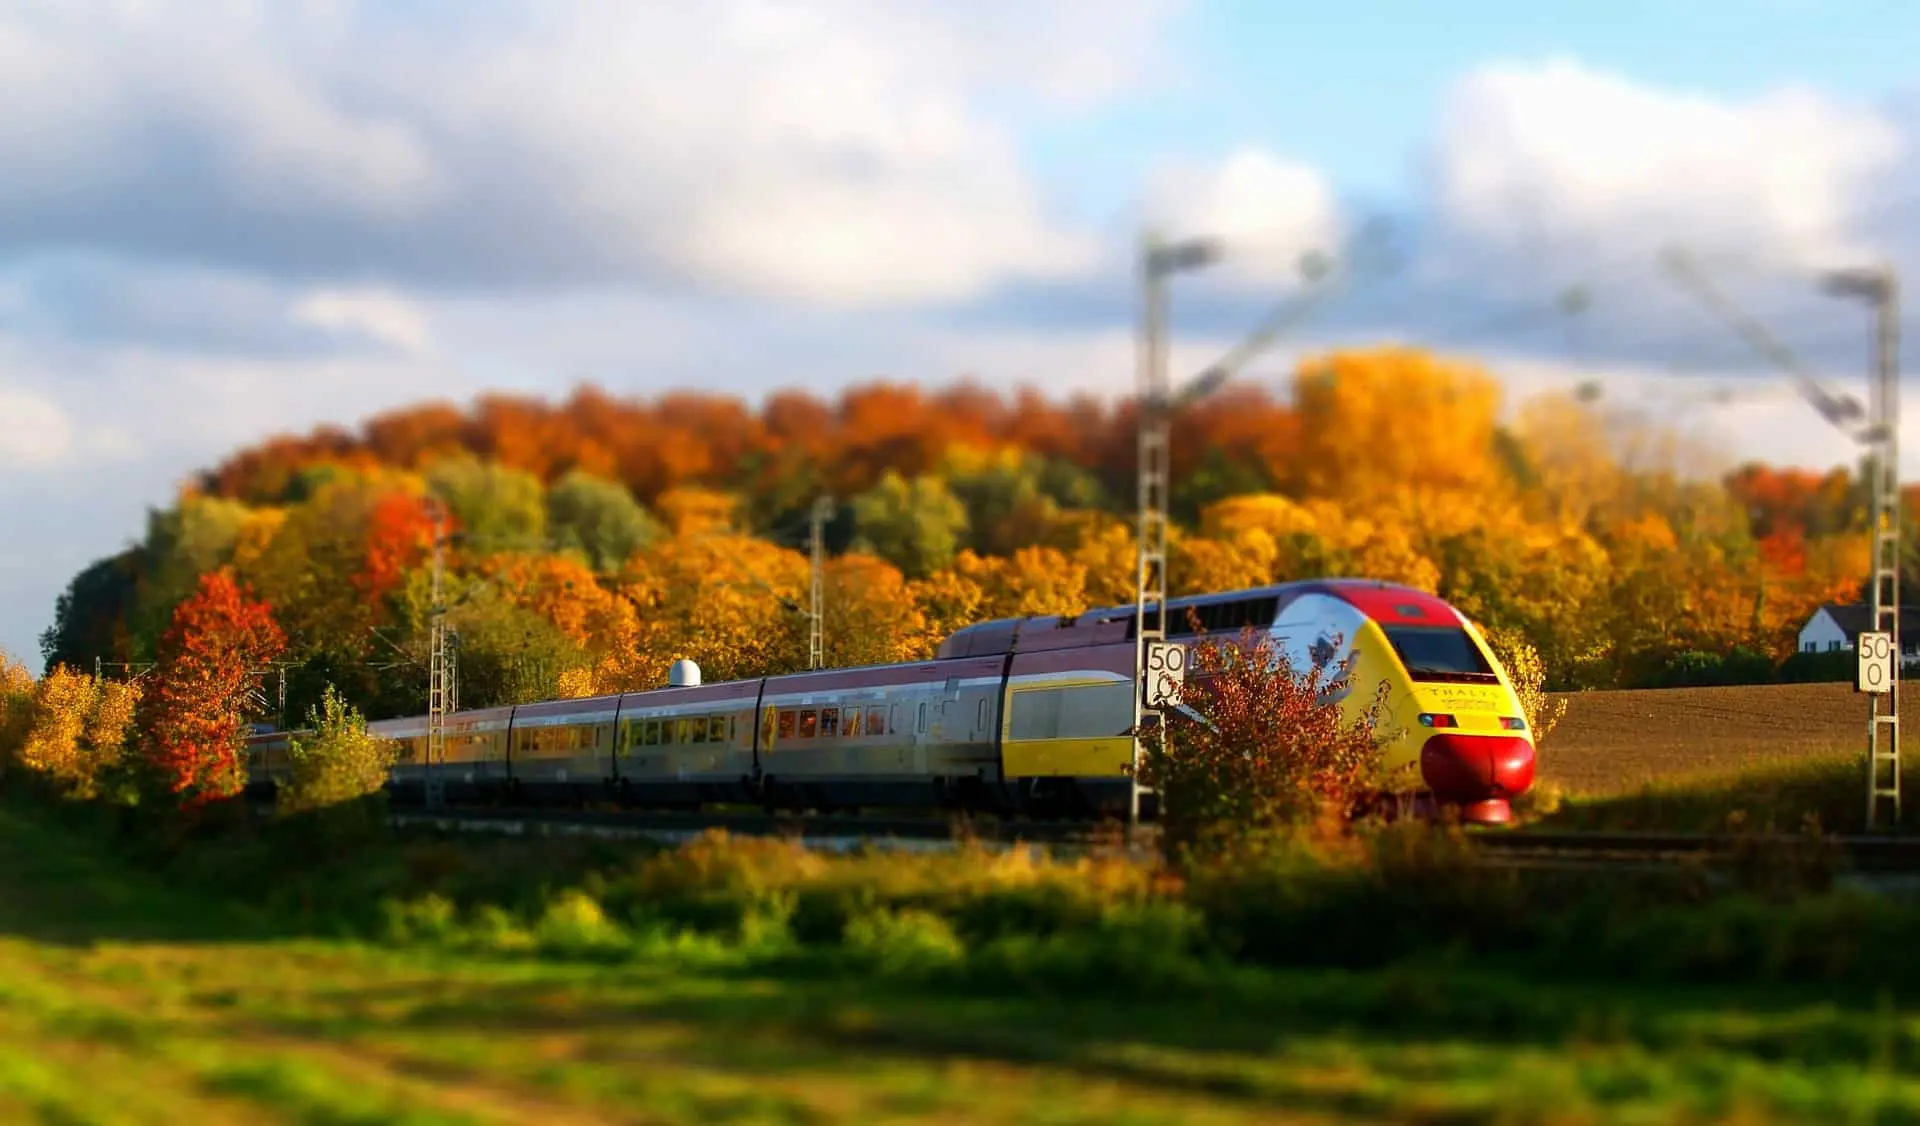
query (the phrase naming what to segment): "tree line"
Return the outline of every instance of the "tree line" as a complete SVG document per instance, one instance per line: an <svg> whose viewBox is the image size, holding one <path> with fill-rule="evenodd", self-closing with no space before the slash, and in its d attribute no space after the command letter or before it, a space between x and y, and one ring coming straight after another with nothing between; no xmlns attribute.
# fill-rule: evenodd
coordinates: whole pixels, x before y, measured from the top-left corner
<svg viewBox="0 0 1920 1126"><path fill-rule="evenodd" d="M153 663L205 577L219 573L276 630L289 691L254 718L292 722L318 705L330 686L370 718L424 711L433 529L424 500L436 496L450 514L445 584L463 707L657 686L675 657L696 659L711 680L804 668L807 657L807 516L817 496L836 497L824 578L824 640L831 665L925 658L952 629L987 617L1076 612L1133 598L1133 407L958 385L936 391L869 383L828 402L795 391L772 396L756 411L734 397L687 394L624 401L585 387L560 404L491 395L464 409L433 403L373 418L359 428L271 438L198 475L168 508L151 512L141 541L82 570L61 597L41 647L46 669ZM1406 348L1338 352L1304 362L1281 387L1239 387L1199 404L1176 422L1170 590L1189 594L1340 573L1402 582L1439 593L1488 629L1520 637L1538 656L1549 689L1651 685L1738 653L1780 663L1815 605L1857 597L1868 565L1862 474L1749 466L1706 474L1685 436L1588 390L1537 395L1506 409L1499 381L1479 365Z"/></svg>

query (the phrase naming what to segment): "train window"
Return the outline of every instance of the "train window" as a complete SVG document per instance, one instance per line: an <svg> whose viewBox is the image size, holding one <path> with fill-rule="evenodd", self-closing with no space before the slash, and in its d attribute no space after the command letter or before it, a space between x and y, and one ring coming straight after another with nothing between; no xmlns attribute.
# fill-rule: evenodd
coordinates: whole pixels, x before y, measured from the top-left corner
<svg viewBox="0 0 1920 1126"><path fill-rule="evenodd" d="M820 718L820 733L822 737L836 737L839 733L839 708L822 708Z"/></svg>
<svg viewBox="0 0 1920 1126"><path fill-rule="evenodd" d="M804 739L815 737L818 727L818 717L815 709L805 709L799 713L799 737Z"/></svg>
<svg viewBox="0 0 1920 1126"><path fill-rule="evenodd" d="M1103 738L1124 734L1132 723L1132 681L1115 683L1078 686L1063 690L1059 706L1057 735L1061 738Z"/></svg>
<svg viewBox="0 0 1920 1126"><path fill-rule="evenodd" d="M977 703L975 728L977 732L983 733L987 731L989 726L989 701L983 697Z"/></svg>
<svg viewBox="0 0 1920 1126"><path fill-rule="evenodd" d="M1463 629L1448 627L1424 627L1388 626L1383 631L1413 680L1421 682L1441 681L1495 683L1498 679L1478 647Z"/></svg>
<svg viewBox="0 0 1920 1126"><path fill-rule="evenodd" d="M709 742L718 743L726 742L728 736L727 725L727 717L716 715L708 717L707 726L707 736Z"/></svg>
<svg viewBox="0 0 1920 1126"><path fill-rule="evenodd" d="M778 714L778 738L783 739L789 739L794 737L796 725L797 713L792 709L783 709Z"/></svg>
<svg viewBox="0 0 1920 1126"><path fill-rule="evenodd" d="M889 718L887 729L890 733L899 734L904 732L903 705L899 704L890 705L888 713Z"/></svg>
<svg viewBox="0 0 1920 1126"><path fill-rule="evenodd" d="M673 721L674 727L673 742L678 745L685 745L692 742L691 733L691 722L689 717L678 717Z"/></svg>
<svg viewBox="0 0 1920 1126"><path fill-rule="evenodd" d="M644 721L642 745L649 746L657 746L660 741L660 721L653 719Z"/></svg>
<svg viewBox="0 0 1920 1126"><path fill-rule="evenodd" d="M843 735L849 737L856 737L862 735L864 731L864 725L863 721L864 711L861 707L850 707L845 709L843 717Z"/></svg>
<svg viewBox="0 0 1920 1126"><path fill-rule="evenodd" d="M916 733L925 733L927 730L928 708L927 703L921 702L918 707L916 726Z"/></svg>
<svg viewBox="0 0 1920 1126"><path fill-rule="evenodd" d="M876 735L884 735L887 731L887 716L886 709L879 707L872 707L867 710L867 729L869 734Z"/></svg>
<svg viewBox="0 0 1920 1126"><path fill-rule="evenodd" d="M1013 695L1009 737L1016 740L1049 739L1059 737L1059 720L1064 689L1031 689L1016 691Z"/></svg>

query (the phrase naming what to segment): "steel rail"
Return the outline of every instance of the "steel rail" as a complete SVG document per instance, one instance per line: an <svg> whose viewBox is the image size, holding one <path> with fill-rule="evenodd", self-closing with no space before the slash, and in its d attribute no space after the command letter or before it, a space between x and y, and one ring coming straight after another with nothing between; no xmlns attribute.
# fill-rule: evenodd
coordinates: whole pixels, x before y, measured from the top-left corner
<svg viewBox="0 0 1920 1126"><path fill-rule="evenodd" d="M806 841L896 841L1064 846L1076 850L1121 846L1122 823L1086 821L1035 822L950 818L562 809L535 807L480 807L439 812L396 808L391 817L396 824L452 824L593 829L620 835L690 837L715 829L738 835L790 837ZM1722 834L1622 831L1548 831L1512 829L1467 831L1465 838L1476 852L1509 859L1562 857L1588 863L1671 862L1686 859L1711 862L1764 853L1825 850L1844 868L1859 871L1920 873L1920 837L1882 835L1813 837L1788 834ZM1159 827L1149 823L1135 843L1150 847Z"/></svg>

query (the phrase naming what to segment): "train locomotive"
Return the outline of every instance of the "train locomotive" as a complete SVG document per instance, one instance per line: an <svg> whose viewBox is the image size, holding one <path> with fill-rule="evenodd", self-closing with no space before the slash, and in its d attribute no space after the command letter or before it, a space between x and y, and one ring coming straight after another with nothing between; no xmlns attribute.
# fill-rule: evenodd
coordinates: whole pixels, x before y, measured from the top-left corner
<svg viewBox="0 0 1920 1126"><path fill-rule="evenodd" d="M1133 605L1062 616L1035 616L982 622L954 632L928 661L813 671L707 684L691 662L676 661L665 688L458 712L445 716L439 777L448 805L613 802L632 807L687 808L729 803L805 809L924 808L1057 818L1124 816L1130 803L1135 644ZM1168 639L1194 639L1193 619L1210 636L1237 638L1246 626L1268 634L1298 668L1334 667L1335 694L1350 715L1370 705L1381 680L1389 686L1381 721L1386 768L1410 783L1395 796L1457 809L1471 823L1510 821L1512 801L1533 783L1534 740L1513 685L1476 626L1441 599L1411 588L1368 580L1323 579L1167 600ZM372 722L368 730L399 745L387 788L396 804L424 802L428 773L426 716ZM249 789L267 795L287 776L287 731L252 735L247 756Z"/></svg>

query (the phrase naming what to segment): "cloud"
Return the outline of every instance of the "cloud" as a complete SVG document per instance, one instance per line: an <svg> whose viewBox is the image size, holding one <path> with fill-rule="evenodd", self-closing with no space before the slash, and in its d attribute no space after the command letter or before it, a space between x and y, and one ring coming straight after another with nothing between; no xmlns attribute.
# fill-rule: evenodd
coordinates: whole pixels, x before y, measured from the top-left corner
<svg viewBox="0 0 1920 1126"><path fill-rule="evenodd" d="M1168 3L1066 1L1038 20L1009 0L913 12L851 0L795 6L740 0L694 5L502 2L455 13L438 4L417 12L350 0L298 5L217 4L180 11L107 3L48 6L0 1L0 167L0 251L96 250L331 284L384 280L437 288L620 283L691 286L842 306L963 300L1006 278L1067 276L1090 267L1095 244L1053 222L1020 165L1011 133L979 106L984 95L1031 97L1062 112L1096 102L1151 66L1153 32L1172 10Z"/></svg>
<svg viewBox="0 0 1920 1126"><path fill-rule="evenodd" d="M355 292L327 290L310 294L300 299L291 310L293 320L326 330L359 335L410 353L427 352L432 346L432 334L426 319L415 304L396 294L381 291Z"/></svg>
<svg viewBox="0 0 1920 1126"><path fill-rule="evenodd" d="M1255 145L1228 152L1211 165L1179 170L1191 228L1239 227L1246 254L1345 237L1382 218L1390 237L1371 268L1314 314L1304 330L1356 342L1393 340L1482 353L1494 351L1608 369L1644 368L1687 379L1735 369L1777 377L1765 358L1662 266L1663 250L1684 246L1720 295L1779 338L1815 373L1858 372L1866 365L1864 310L1819 293L1819 275L1826 269L1883 260L1920 269L1920 199L1909 186L1920 162L1913 103L1855 104L1796 87L1737 100L1648 86L1565 59L1491 64L1463 75L1441 103L1409 197L1386 210L1321 192L1315 170ZM1283 294L1278 274L1222 291L1200 278L1179 281L1176 318L1210 332L1251 321ZM1127 283L1053 288L1039 307L1131 315ZM1236 220L1230 200L1291 201L1264 214L1295 218L1290 241L1266 242Z"/></svg>
<svg viewBox="0 0 1920 1126"><path fill-rule="evenodd" d="M40 256L16 266L0 300L0 323L21 337L71 348L129 347L189 356L235 356L273 358L330 355L375 356L396 350L417 351L430 347L430 329L416 308L403 296L379 289L310 291L253 275L188 267L170 268L99 256L98 254Z"/></svg>
<svg viewBox="0 0 1920 1126"><path fill-rule="evenodd" d="M1330 254L1338 252L1345 237L1344 223L1333 187L1320 171L1253 146L1236 150L1212 167L1185 163L1162 166L1149 188L1146 210L1152 221L1172 237L1193 233L1220 239L1224 250L1219 273L1243 285L1269 287L1298 281L1301 258L1309 253Z"/></svg>
<svg viewBox="0 0 1920 1126"><path fill-rule="evenodd" d="M68 452L73 441L73 426L66 412L48 397L29 390L0 386L0 467L17 468L39 468L59 463Z"/></svg>
<svg viewBox="0 0 1920 1126"><path fill-rule="evenodd" d="M793 384L828 393L859 379L1019 383L1122 397L1135 386L1133 224L1151 216L1176 233L1226 237L1229 259L1174 286L1175 379L1216 358L1290 290L1300 253L1343 245L1374 215L1278 136L1247 136L1203 159L1155 163L1144 133L1112 161L1142 173L1124 222L1082 229L1055 213L1067 186L1037 181L1025 157L1034 121L1098 117L1110 102L1177 79L1162 32L1180 8L1170 0L944 5L723 0L701 5L511 2L398 6L355 0L157 5L0 3L0 365L0 512L10 525L56 529L0 558L0 644L28 648L69 575L138 532L141 505L166 503L184 476L271 432L347 424L401 404L501 390L556 396L589 379L620 395L686 387L754 397ZM1423 173L1391 213L1400 269L1361 281L1248 368L1244 379L1274 378L1305 352L1398 339L1486 357L1514 396L1591 378L1741 455L1825 465L1851 463L1855 451L1789 394L1718 405L1693 393L1701 384L1784 387L1775 371L1655 269L1659 245L1678 238L1702 250L1721 285L1823 373L1865 370L1865 313L1816 295L1807 279L1734 266L1893 255L1920 268L1912 109L1852 105L1801 89L1736 100L1644 86L1567 61L1495 64L1465 75L1438 108ZM1589 301L1577 316L1557 304L1576 285Z"/></svg>
<svg viewBox="0 0 1920 1126"><path fill-rule="evenodd" d="M1891 171L1904 145L1895 123L1869 110L1843 105L1807 88L1785 88L1740 103L1642 86L1561 58L1533 66L1499 65L1479 70L1459 83L1442 111L1432 161L1434 204L1454 234L1506 254L1531 256L1558 250L1591 251L1601 243L1643 251L1680 238L1706 253L1759 250L1783 262L1849 261L1870 251L1852 221L1868 188Z"/></svg>

